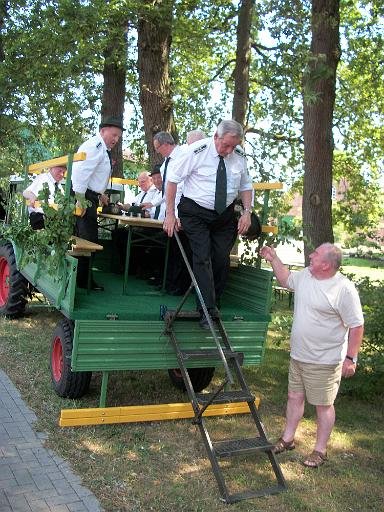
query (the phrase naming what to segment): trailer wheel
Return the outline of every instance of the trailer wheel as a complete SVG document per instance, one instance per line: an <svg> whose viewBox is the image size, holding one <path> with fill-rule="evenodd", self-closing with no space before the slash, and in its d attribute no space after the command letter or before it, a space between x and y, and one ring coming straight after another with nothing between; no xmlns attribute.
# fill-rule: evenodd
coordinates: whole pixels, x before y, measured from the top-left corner
<svg viewBox="0 0 384 512"><path fill-rule="evenodd" d="M207 368L189 368L188 373L192 383L195 392L199 392L206 388L210 383L213 377L215 371L215 367L209 367ZM175 387L183 391L186 391L186 389L182 376L180 369L177 368L173 369L169 369L168 372L170 378Z"/></svg>
<svg viewBox="0 0 384 512"><path fill-rule="evenodd" d="M20 315L24 312L27 301L27 282L17 268L15 256L12 244L8 243L0 245L0 314L10 317L16 317Z"/></svg>
<svg viewBox="0 0 384 512"><path fill-rule="evenodd" d="M52 385L56 393L61 397L74 399L82 397L88 391L91 378L93 372L72 372L71 367L71 360L73 340L73 325L69 320L63 319L58 324L53 334L51 345L51 354L50 358L51 368L51 377Z"/></svg>

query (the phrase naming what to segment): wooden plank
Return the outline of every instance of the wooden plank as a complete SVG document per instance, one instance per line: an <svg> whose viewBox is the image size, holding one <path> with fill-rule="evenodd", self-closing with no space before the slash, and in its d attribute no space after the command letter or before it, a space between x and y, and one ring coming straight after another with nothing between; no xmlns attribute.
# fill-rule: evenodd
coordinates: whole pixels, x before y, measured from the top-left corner
<svg viewBox="0 0 384 512"><path fill-rule="evenodd" d="M123 224L139 227L148 227L161 229L163 225L163 221L150 218L135 217L131 217L127 215L121 215L105 214L99 213L98 216L102 218L108 218L116 220Z"/></svg>
<svg viewBox="0 0 384 512"><path fill-rule="evenodd" d="M138 182L137 179L129 179L114 177L111 178L112 183L127 185L138 186Z"/></svg>
<svg viewBox="0 0 384 512"><path fill-rule="evenodd" d="M75 242L76 243L72 243L72 250L77 251L88 251L92 252L99 251L103 250L103 246L81 238L74 236L72 238Z"/></svg>
<svg viewBox="0 0 384 512"><path fill-rule="evenodd" d="M29 173L38 173L45 169L48 169L55 166L67 165L68 161L68 155L44 161L29 165L28 170ZM86 159L86 152L81 152L73 155L73 161L81 161Z"/></svg>
<svg viewBox="0 0 384 512"><path fill-rule="evenodd" d="M263 225L262 228L262 232L264 233L268 233L277 234L278 232L278 227L276 226L271 226Z"/></svg>
<svg viewBox="0 0 384 512"><path fill-rule="evenodd" d="M270 182L272 183L266 182L262 182L258 183L253 183L253 188L260 191L267 190L279 190L283 189L283 183L279 182Z"/></svg>
<svg viewBox="0 0 384 512"><path fill-rule="evenodd" d="M101 408L75 409L61 410L61 415L59 421L59 425L63 427L68 426L96 425L101 424L128 423L136 422L159 421L194 418L194 415L191 403L173 403L167 404L136 406ZM249 413L249 408L246 402L239 403L217 404L211 406L204 412L203 416L218 416ZM255 405L258 407L260 402L259 396L255 398Z"/></svg>

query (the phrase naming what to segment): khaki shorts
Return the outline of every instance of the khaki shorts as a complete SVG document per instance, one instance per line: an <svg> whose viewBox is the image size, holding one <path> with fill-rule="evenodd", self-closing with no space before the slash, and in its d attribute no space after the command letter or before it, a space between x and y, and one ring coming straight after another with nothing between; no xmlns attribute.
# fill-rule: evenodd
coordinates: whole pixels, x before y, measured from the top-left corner
<svg viewBox="0 0 384 512"><path fill-rule="evenodd" d="M323 405L325 406L333 404L337 395L341 379L342 363L335 365L316 364L300 362L291 358L290 362L288 382L288 390L295 392L303 392L306 396L307 401L312 405Z"/></svg>

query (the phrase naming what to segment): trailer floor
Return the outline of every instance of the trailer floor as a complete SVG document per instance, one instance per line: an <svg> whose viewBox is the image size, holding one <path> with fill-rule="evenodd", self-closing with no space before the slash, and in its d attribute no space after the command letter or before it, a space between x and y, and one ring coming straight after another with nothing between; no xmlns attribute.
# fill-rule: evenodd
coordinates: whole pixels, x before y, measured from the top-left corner
<svg viewBox="0 0 384 512"><path fill-rule="evenodd" d="M128 276L127 294L123 296L123 279L121 275L94 270L94 280L105 287L104 291L87 291L83 289L76 289L75 305L73 319L105 319L114 315L121 320L141 320L156 321L161 320L161 312L164 308L175 309L181 302L183 296L172 296L157 290L145 280L139 279L134 276ZM232 302L224 302L221 306L221 315L224 320L242 319L251 321L256 319L257 315L253 312ZM191 292L182 310L196 310L196 305L194 292Z"/></svg>

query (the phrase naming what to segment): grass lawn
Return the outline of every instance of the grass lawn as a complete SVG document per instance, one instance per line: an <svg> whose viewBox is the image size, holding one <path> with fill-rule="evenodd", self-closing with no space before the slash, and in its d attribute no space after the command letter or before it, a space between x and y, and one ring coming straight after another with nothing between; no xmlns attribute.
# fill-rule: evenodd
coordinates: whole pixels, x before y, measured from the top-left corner
<svg viewBox="0 0 384 512"><path fill-rule="evenodd" d="M357 279L367 276L373 280L384 280L384 261L378 260L372 260L360 258L343 258L343 268L344 272L355 275Z"/></svg>
<svg viewBox="0 0 384 512"><path fill-rule="evenodd" d="M296 450L279 456L289 487L288 491L279 495L242 502L229 506L220 501L217 487L198 432L189 420L135 424L66 428L57 427L61 408L97 407L101 376L94 375L89 396L80 401L64 400L54 394L50 386L49 353L51 336L59 317L59 313L36 306L22 319L14 320L0 319L0 365L8 374L39 419L37 428L48 433L47 445L69 461L74 469L100 500L107 512L177 511L196 512L226 511L273 512L312 511L317 512L375 511L383 510L384 497L383 476L384 463L383 420L383 397L374 403L358 401L343 394L342 389L336 404L337 421L329 447L329 462L318 470L305 469L299 461L312 449L316 427L313 408L308 407L298 432ZM270 437L275 440L281 433L285 405L288 358L287 344L277 347L273 342L275 333L271 330L265 361L262 367L246 368L245 375L252 388L261 398L260 412ZM173 388L165 371L113 373L110 380L108 402L122 405L176 402L187 401L185 395ZM247 480L256 487L260 487L260 481L269 479L269 470L264 462L256 465L249 459L243 459L240 464L230 468L237 487ZM228 419L211 419L214 430L225 431L229 428L244 434L248 428L247 416L238 416Z"/></svg>

